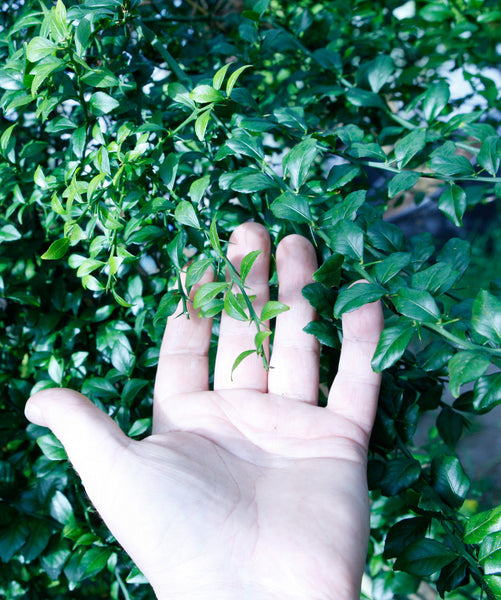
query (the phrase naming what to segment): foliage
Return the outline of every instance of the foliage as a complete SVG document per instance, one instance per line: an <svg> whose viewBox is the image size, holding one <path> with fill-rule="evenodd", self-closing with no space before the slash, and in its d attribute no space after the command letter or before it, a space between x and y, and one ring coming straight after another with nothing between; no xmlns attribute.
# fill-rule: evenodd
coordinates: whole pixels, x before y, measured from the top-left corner
<svg viewBox="0 0 501 600"><path fill-rule="evenodd" d="M495 200L501 193L498 88L485 69L496 65L501 15L496 2L487 0L346 1L258 0L242 8L238 3L105 0L41 2L16 0L1 12L0 127L0 404L4 417L0 425L0 592L8 598L48 598L97 596L151 598L151 591L96 516L54 436L24 422L23 405L32 390L61 385L82 389L133 437L148 432L154 370L164 322L182 296L177 287L179 272L189 257L188 287L212 266L218 279L201 287L195 300L204 315L228 314L257 324L286 308L273 300L259 316L246 292L245 278L256 256L249 254L239 274L223 256L228 234L240 223L251 218L268 227L274 244L293 231L313 240L322 266L304 292L320 317L306 329L322 341L321 382L328 384L339 360L341 314L380 297L386 310L386 325L373 362L375 370L384 370L380 407L372 440L369 474L373 503L373 526L368 564L375 600L404 597L416 589L421 577L433 582L443 598L500 597L501 514L498 507L472 515L468 510L476 496L454 450L468 423L468 415L486 413L501 401L501 281L479 290L466 289L471 248L461 229L464 215L476 205ZM408 238L387 217L410 194L420 203L431 184L439 210L460 229L445 245L427 232ZM412 441L420 417L430 410L436 415L434 438L425 452ZM449 74L461 73L473 93L454 98ZM251 351L262 354L262 334ZM230 268L231 283L224 283L224 268ZM362 277L370 283L349 286Z"/></svg>

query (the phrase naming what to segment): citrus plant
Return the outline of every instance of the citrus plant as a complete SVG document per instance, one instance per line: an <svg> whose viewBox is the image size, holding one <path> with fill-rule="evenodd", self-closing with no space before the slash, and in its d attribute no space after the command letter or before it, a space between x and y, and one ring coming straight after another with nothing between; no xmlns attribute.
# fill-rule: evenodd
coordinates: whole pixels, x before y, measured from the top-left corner
<svg viewBox="0 0 501 600"><path fill-rule="evenodd" d="M380 298L385 308L386 324L373 361L375 371L384 371L379 413L372 438L369 468L373 526L367 568L370 585L365 597L381 600L408 597L427 579L443 598L501 597L501 508L471 509L478 495L454 450L474 414L485 414L501 402L501 280L472 283L469 242L462 223L478 205L495 206L501 193L498 87L493 69L498 64L501 17L497 1L481 0L301 1L259 0L253 2L98 0L43 2L16 0L0 16L0 178L0 405L3 417L0 426L0 592L7 598L50 598L71 597L152 598L150 587L115 542L90 505L57 440L45 430L25 423L23 408L29 393L51 386L67 386L82 390L114 418L131 437L146 435L150 425L153 374L166 317L188 299L177 284L186 262L188 291L212 267L217 280L201 287L193 301L203 316L218 316L222 311L256 326L255 346L235 358L234 369L253 352L265 359L261 323L288 308L272 299L258 315L244 284L257 253L246 256L238 273L225 257L225 244L232 229L250 218L267 226L274 244L289 233L298 232L314 242L321 266L303 292L320 317L306 328L322 342L321 392L331 380L339 359L341 314ZM423 228L409 237L391 218L408 202L434 205L455 232L444 241ZM420 418L432 414L431 441L424 450L414 440ZM458 94L451 82L460 76L465 91Z"/></svg>

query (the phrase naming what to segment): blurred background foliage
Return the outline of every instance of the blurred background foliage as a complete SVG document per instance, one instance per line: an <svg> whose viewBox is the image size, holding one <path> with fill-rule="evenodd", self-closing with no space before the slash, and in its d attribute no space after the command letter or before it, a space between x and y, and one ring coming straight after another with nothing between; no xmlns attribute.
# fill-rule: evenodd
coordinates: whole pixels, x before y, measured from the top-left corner
<svg viewBox="0 0 501 600"><path fill-rule="evenodd" d="M321 401L338 365L340 314L381 297L387 322L373 365L384 372L379 414L371 443L369 477L372 499L372 533L362 597L377 600L440 596L451 599L501 597L501 510L485 502L481 489L471 485L455 450L473 415L487 413L501 402L501 302L499 213L501 144L499 103L501 14L497 0L335 1L98 0L45 2L16 0L3 4L0 16L0 367L0 595L10 598L77 598L153 598L150 587L99 520L57 440L44 429L25 423L23 405L32 391L62 385L83 390L133 437L149 433L154 371L165 320L182 296L177 288L180 268L192 257L191 284L212 264L224 282L224 244L233 228L251 218L267 226L274 244L292 231L313 240L322 266L304 293L320 315L307 329L322 341ZM203 314L217 316L224 309L236 318L254 319L245 291L234 296L224 284L206 289L198 299ZM425 421L425 445L416 442L416 430ZM362 275L371 285L347 287ZM232 281L241 285L245 274L232 271Z"/></svg>

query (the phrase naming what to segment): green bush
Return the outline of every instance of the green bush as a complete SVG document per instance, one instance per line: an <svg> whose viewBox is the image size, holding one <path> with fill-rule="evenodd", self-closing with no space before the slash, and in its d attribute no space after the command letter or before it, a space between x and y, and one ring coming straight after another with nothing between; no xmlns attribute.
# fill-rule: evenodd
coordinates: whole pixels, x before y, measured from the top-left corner
<svg viewBox="0 0 501 600"><path fill-rule="evenodd" d="M130 436L145 436L151 423L152 381L165 320L181 298L177 286L180 269L190 258L189 283L194 284L211 264L218 270L220 284L202 287L197 299L203 314L245 317L244 273L231 272L244 295L233 295L224 280L224 243L236 225L251 218L267 226L274 244L290 232L300 233L314 242L322 265L304 293L320 316L307 329L322 342L321 383L329 384L339 357L339 315L381 297L387 322L372 365L384 373L379 412L371 444L369 475L372 499L372 533L367 566L367 599L407 598L423 578L433 583L443 598L501 597L501 508L471 514L479 493L471 485L454 450L472 415L486 413L501 401L501 280L488 280L482 290L469 268L471 247L461 228L465 212L501 196L498 88L486 69L498 65L501 13L495 0L323 1L256 0L243 7L238 2L145 0L59 0L54 6L33 0L15 0L1 12L0 265L0 448L0 595L10 598L57 598L70 597L152 598L152 592L92 509L57 440L46 430L26 423L22 408L31 391L62 385L80 389L115 418ZM425 231L408 238L387 216L410 195L419 205L424 191L457 228L457 235L445 243ZM421 415L431 412L434 422L426 452L412 441ZM460 72L473 91L456 100L451 94L449 74ZM368 286L348 286L362 277Z"/></svg>

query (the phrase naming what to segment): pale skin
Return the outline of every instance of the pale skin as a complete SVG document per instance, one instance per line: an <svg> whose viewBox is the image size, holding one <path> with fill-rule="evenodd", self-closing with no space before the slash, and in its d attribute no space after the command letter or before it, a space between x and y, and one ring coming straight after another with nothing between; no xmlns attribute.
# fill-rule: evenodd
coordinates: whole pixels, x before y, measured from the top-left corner
<svg viewBox="0 0 501 600"><path fill-rule="evenodd" d="M291 308L277 317L269 372L257 355L245 359L230 378L233 361L240 352L252 348L256 328L222 314L213 389L209 390L208 353L212 320L199 318L189 302L190 319L179 311L168 320L161 349L155 386L152 435L141 441L132 440L105 414L80 393L65 389L47 389L30 397L25 413L32 422L49 427L63 444L92 501L113 534L150 581L159 600L358 600L369 535L369 507L366 477L367 447L377 405L380 377L369 366L383 325L380 303L369 304L343 316L343 342L339 371L330 389L327 407L318 407L319 347L317 340L302 330L316 315L301 293L317 267L314 249L305 238L293 234L281 240L276 253L280 300ZM247 280L258 312L269 297L270 240L265 227L248 222L235 229L228 246L228 257L237 270L243 256L254 249L262 250Z"/></svg>

